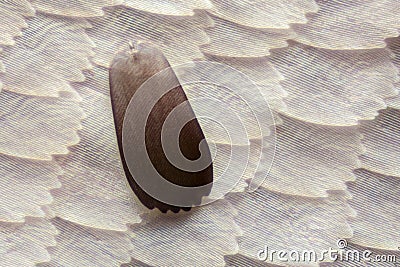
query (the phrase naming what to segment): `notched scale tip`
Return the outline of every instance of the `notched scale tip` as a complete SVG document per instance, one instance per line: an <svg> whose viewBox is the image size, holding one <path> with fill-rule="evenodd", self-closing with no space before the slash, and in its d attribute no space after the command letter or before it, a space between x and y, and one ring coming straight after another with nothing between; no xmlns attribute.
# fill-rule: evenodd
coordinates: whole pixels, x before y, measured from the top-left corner
<svg viewBox="0 0 400 267"><path fill-rule="evenodd" d="M200 205L203 197L210 194L213 180L213 170L211 154L208 148L200 154L199 147L200 143L205 137L185 94L181 86L177 86L160 97L152 109L145 123L145 148L147 155L136 155L137 162L134 162L135 169L129 169L124 152L125 138L123 143L122 133L124 120L131 119L125 116L131 99L142 85L150 78L161 71L171 66L161 51L149 42L129 42L129 47L115 56L109 71L111 98L119 150L125 173L130 186L141 202L149 209L157 208L164 213L170 210L175 213L181 210L188 211L194 206ZM149 173L138 168L146 165L140 160L147 158L151 159L151 164L163 178L174 184L185 187L201 187L201 189L190 196L190 205L176 206L162 202L150 195L138 185L138 179L153 181L152 177L138 177L138 173ZM179 168L169 161L163 148L161 136L164 123L170 113L184 102L185 106L184 112L174 112L175 121L189 121L184 125L175 125L182 128L179 135L171 138L168 142L173 142L179 140L179 148L186 159L193 160L203 157L210 163L207 167L197 171L187 171ZM133 129L129 136L128 145L135 149L140 146L135 137L144 129ZM174 73L173 79L178 80ZM164 187L157 190L163 191ZM143 102L149 100L143 98ZM151 185L157 187L157 184Z"/></svg>

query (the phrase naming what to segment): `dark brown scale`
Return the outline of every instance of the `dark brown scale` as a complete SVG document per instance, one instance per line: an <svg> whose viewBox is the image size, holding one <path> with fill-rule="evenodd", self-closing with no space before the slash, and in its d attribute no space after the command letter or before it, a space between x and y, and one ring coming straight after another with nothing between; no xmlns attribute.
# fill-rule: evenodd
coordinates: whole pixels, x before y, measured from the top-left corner
<svg viewBox="0 0 400 267"><path fill-rule="evenodd" d="M118 54L111 65L110 72L110 81L111 97L115 124L120 154L126 176L132 189L143 204L150 209L157 208L164 213L170 210L176 213L181 209L187 211L191 209L190 207L182 207L172 206L161 202L148 195L143 189L141 189L133 178L129 170L124 157L122 142L122 128L125 112L132 97L135 93L145 81L163 69L170 67L169 63L160 50L147 43L139 43L134 45L130 50L124 51ZM194 187L208 185L199 195L193 195L193 205L197 205L201 203L201 198L210 193L213 179L213 173L212 164L203 170L198 172L189 172L181 170L176 167L169 162L164 153L161 143L161 130L165 120L170 112L177 106L188 100L181 86L178 86L167 93L158 101L152 110L146 124L145 135L146 146L147 152L155 169L167 180L178 185L188 187ZM189 160L194 160L200 157L199 146L200 142L205 138L198 122L195 118L185 125L182 130L179 137L179 143L182 154ZM190 111L179 116L193 116L193 111L189 105ZM208 150L207 156L211 163L211 155Z"/></svg>

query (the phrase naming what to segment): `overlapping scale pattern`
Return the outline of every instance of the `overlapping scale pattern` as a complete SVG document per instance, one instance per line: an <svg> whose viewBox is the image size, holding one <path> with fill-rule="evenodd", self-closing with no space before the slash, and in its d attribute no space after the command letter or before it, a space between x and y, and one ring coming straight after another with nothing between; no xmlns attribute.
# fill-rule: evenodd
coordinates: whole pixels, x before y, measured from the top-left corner
<svg viewBox="0 0 400 267"><path fill-rule="evenodd" d="M119 50L127 47L129 41L142 40L150 41L160 47L172 64L178 64L185 63L194 59L204 57L198 46L208 42L208 38L203 28L213 22L210 19L205 13L200 11L191 17L182 16L176 17L159 15L146 12L125 7L107 8L105 16L97 18L91 19L90 23L94 26L87 32L96 45L94 61L97 64L108 68L112 59Z"/></svg>
<svg viewBox="0 0 400 267"><path fill-rule="evenodd" d="M2 1L0 7L0 12L2 15L0 21L0 45L13 45L15 42L14 38L21 35L21 30L29 25L25 22L25 18L32 16L36 13L28 1L24 0L17 1Z"/></svg>
<svg viewBox="0 0 400 267"><path fill-rule="evenodd" d="M294 34L291 30L273 29L262 29L254 28L232 23L232 22L213 16L214 25L207 30L207 32L212 42L203 46L203 51L206 53L219 56L236 57L260 57L270 55L270 50L276 48L287 47L287 40L294 38Z"/></svg>
<svg viewBox="0 0 400 267"><path fill-rule="evenodd" d="M386 250L398 251L398 245L400 238L399 224L398 224L400 213L398 208L399 204L398 196L400 191L400 177L395 177L387 176L365 170L356 171L357 178L355 182L349 185L349 189L353 196L350 202L351 206L356 210L357 216L350 221L354 234L350 241L356 244L367 247Z"/></svg>
<svg viewBox="0 0 400 267"><path fill-rule="evenodd" d="M366 49L382 48L386 46L385 39L391 37L395 37L399 35L400 19L396 14L400 7L400 3L396 0L386 0L382 1L376 0L369 0L365 1L361 0L340 0L336 1L322 0L317 0L319 7L317 14L310 14L308 23L301 25L295 25L293 28L298 35L296 40L305 44L317 47L336 50L343 50Z"/></svg>
<svg viewBox="0 0 400 267"><path fill-rule="evenodd" d="M397 71L392 64L390 51L385 49L340 51L317 48L292 42L292 45L286 49L277 50L274 54L272 60L276 67L283 74L284 78L280 85L289 93L285 100L287 107L285 114L306 121L320 124L345 126L356 125L359 120L369 120L378 115L378 111L386 107L384 99L396 96L397 92L393 84L398 81Z"/></svg>
<svg viewBox="0 0 400 267"><path fill-rule="evenodd" d="M34 267L38 263L47 261L51 258L47 249L48 247L56 245L55 236L57 232L56 228L47 220L43 219L27 218L26 222L22 223L18 223L0 222L0 240L1 244L0 255L3 266L25 266Z"/></svg>
<svg viewBox="0 0 400 267"><path fill-rule="evenodd" d="M45 213L40 207L49 204L54 200L49 190L62 186L57 177L63 173L62 169L54 162L47 162L8 156L0 154L0 177L3 177L0 181L0 221L9 222L24 222L26 216L39 217L44 217Z"/></svg>
<svg viewBox="0 0 400 267"><path fill-rule="evenodd" d="M398 145L400 133L400 110L389 108L379 114L380 115L373 121L364 122L361 127L361 131L363 135L363 143L366 148L366 152L361 156L362 166L366 169L386 175L400 177L400 157L398 157L400 150Z"/></svg>
<svg viewBox="0 0 400 267"><path fill-rule="evenodd" d="M362 152L361 137L356 127L334 127L308 123L284 116L282 125L277 127L277 150L274 162L272 168L263 185L266 188L273 191L293 195L312 197L329 197L328 191L341 190L346 192L346 182L356 180L352 171L360 166L358 157Z"/></svg>
<svg viewBox="0 0 400 267"><path fill-rule="evenodd" d="M211 12L220 17L232 22L253 28L288 29L290 25L295 23L302 24L307 22L306 14L315 12L318 10L318 6L314 0L305 0L283 1L275 0L271 1L265 0L234 0L229 2L221 0L212 0L213 5Z"/></svg>
<svg viewBox="0 0 400 267"><path fill-rule="evenodd" d="M208 0L168 0L162 1L140 0L125 0L124 5L132 8L140 10L157 14L167 15L182 16L190 16L194 15L194 10L199 9L208 9L212 7L212 3Z"/></svg>
<svg viewBox="0 0 400 267"><path fill-rule="evenodd" d="M51 255L50 261L39 265L44 267L63 266L69 267L78 266L119 266L130 261L129 253L128 252L131 248L128 236L125 232L109 231L86 227L63 220L59 218L56 218L51 221L56 228L58 232L56 239L57 244L47 249Z"/></svg>
<svg viewBox="0 0 400 267"><path fill-rule="evenodd" d="M3 37L7 39L3 43L1 58L3 60L1 80L4 88L0 93L0 146L2 189L0 201L1 210L0 220L2 236L1 245L1 261L3 266L35 266L39 263L49 261L51 257L48 248L57 245L55 238L57 231L49 219L54 214L47 206L53 202L52 190L61 186L58 177L65 172L54 160L55 156L69 153L69 146L78 143L80 139L76 131L81 128L80 120L85 116L80 106L80 96L69 83L84 80L83 71L91 66L88 58L91 54L92 44L85 33L85 27L89 26L84 20L74 19L62 19L58 17L51 17L35 11L26 1L1 1L1 17L8 22L1 24Z"/></svg>
<svg viewBox="0 0 400 267"><path fill-rule="evenodd" d="M96 228L121 231L127 230L127 224L140 222L138 206L132 198L120 160L111 108L111 101L109 97L84 87L79 90L83 98L82 107L87 117L82 122L82 128L79 133L81 139L79 144L70 148L70 154L57 160L65 172L60 178L62 187L52 192L54 199L51 208L57 216L79 224Z"/></svg>
<svg viewBox="0 0 400 267"><path fill-rule="evenodd" d="M249 0L178 0L156 1L119 0L63 1L0 1L0 61L0 88L0 188L0 260L6 266L193 266L319 266L313 262L304 263L260 261L256 254L266 246L276 250L322 250L337 247L337 239L342 238L349 240L349 249L370 249L375 254L398 254L399 236L399 128L399 21L397 0L338 1L312 0L281 1ZM252 99L252 105L258 108L267 101L276 120L276 143L261 149L261 141L266 139L250 120L245 120L251 135L249 142L236 144L239 152L233 163L237 170L224 174L224 165L230 155L228 139L209 124L201 122L208 140L220 151L214 165L215 173L231 180L241 176L231 193L220 200L186 213L164 214L143 209L126 184L114 132L108 85L108 67L116 51L136 40L149 41L159 46L173 65L200 59L226 64L244 73L259 89L261 99ZM220 99L247 118L251 117L248 110L230 95L214 86L184 87L190 101L200 96L212 96ZM256 192L246 192L246 186L254 176L265 181ZM253 93L250 83L238 81L243 95ZM267 159L276 144L277 149L272 169ZM249 150L250 156L243 173L239 172L240 165ZM341 266L342 262L331 263L327 258L320 266ZM345 263L349 266L366 266L368 261ZM230 80L228 75L210 73L212 77ZM205 107L194 105L195 111Z"/></svg>
<svg viewBox="0 0 400 267"><path fill-rule="evenodd" d="M80 121L84 115L77 102L65 98L35 97L28 96L6 91L0 92L0 110L2 126L0 129L0 152L7 155L25 158L44 160L51 160L52 155L68 153L68 146L75 144L79 142L79 138L76 132L80 127Z"/></svg>
<svg viewBox="0 0 400 267"><path fill-rule="evenodd" d="M333 194L326 198L307 198L291 196L275 193L264 189L260 189L254 193L244 194L233 194L227 198L238 211L238 215L236 220L244 234L238 238L239 246L239 254L260 262L259 258L259 251L267 249L278 251L282 250L289 251L293 250L301 252L307 250L314 250L317 254L330 247L335 248L336 244L338 238L346 238L352 236L352 230L347 222L348 218L354 217L354 211L349 207L345 196L341 193ZM266 261L270 263L276 263L272 258L268 256ZM287 264L291 265L297 262L288 262L278 264L283 265ZM315 262L307 263L304 264L318 266Z"/></svg>
<svg viewBox="0 0 400 267"><path fill-rule="evenodd" d="M133 258L150 265L155 266L188 266L193 265L224 266L224 254L235 254L238 248L236 238L240 234L240 230L234 221L235 209L231 204L224 200L221 200L210 205L195 209L188 213L184 214L150 215L144 218L144 222L139 225L131 227L131 242L133 246L131 254Z"/></svg>
<svg viewBox="0 0 400 267"><path fill-rule="evenodd" d="M85 19L68 19L51 16L39 13L35 17L28 21L29 27L25 29L22 36L18 39L16 44L12 47L6 48L3 54L3 61L6 71L2 78L4 85L4 89L18 93L39 96L49 96L56 97L65 92L78 98L75 91L69 82L77 82L85 80L82 70L91 68L91 64L88 59L92 54L93 43L88 37L85 32L85 28L90 26Z"/></svg>
<svg viewBox="0 0 400 267"><path fill-rule="evenodd" d="M100 16L104 15L103 8L110 6L118 5L123 3L123 0L92 0L88 1L84 0L74 0L66 2L61 0L52 0L48 1L44 0L31 0L32 4L35 9L39 11L51 14L59 15L63 16L82 17L87 17Z"/></svg>

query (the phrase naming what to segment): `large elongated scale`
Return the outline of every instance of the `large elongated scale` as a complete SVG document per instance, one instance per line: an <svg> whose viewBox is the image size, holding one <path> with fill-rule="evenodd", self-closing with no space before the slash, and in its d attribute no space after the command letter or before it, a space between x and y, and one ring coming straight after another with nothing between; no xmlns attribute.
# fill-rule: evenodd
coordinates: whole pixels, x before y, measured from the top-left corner
<svg viewBox="0 0 400 267"><path fill-rule="evenodd" d="M199 150L200 143L206 139L183 90L180 85L167 92L156 102L147 118L145 125L145 147L147 151L141 155L135 155L136 161L129 165L124 152L124 145L130 145L134 149L141 145L135 136L144 130L134 126L128 137L122 135L124 123L131 119L132 115L126 116L130 101L145 82L154 75L171 66L160 50L151 44L139 42L130 45L130 48L120 52L115 56L110 69L110 87L113 112L120 154L127 179L132 189L142 203L150 209L158 208L162 212L172 211L177 213L181 209L188 211L193 205L200 205L202 197L210 193L213 180L213 171L211 155L209 148ZM153 166L164 179L176 185L186 187L201 187L198 193L191 195L190 204L182 206L165 203L158 198L150 195L138 184L137 179L147 179L151 182L153 177L135 177L134 175L149 173L139 168L144 168L146 157L150 159ZM201 170L191 171L179 168L176 164L171 163L164 150L163 143L170 144L178 141L180 151L186 159L193 161L204 156L209 165ZM185 125L175 125L182 128L178 136L169 136L161 138L164 123L173 110L183 106L180 112L173 112L173 121L188 121ZM174 73L173 78L179 84ZM141 101L145 102L149 100L145 98ZM178 153L179 151L172 151L172 153ZM134 165L133 169L127 167ZM142 153L139 148L137 153ZM146 88L147 91L153 88ZM138 110L138 115L142 111ZM150 186L159 186L155 184ZM163 191L163 188L158 188Z"/></svg>

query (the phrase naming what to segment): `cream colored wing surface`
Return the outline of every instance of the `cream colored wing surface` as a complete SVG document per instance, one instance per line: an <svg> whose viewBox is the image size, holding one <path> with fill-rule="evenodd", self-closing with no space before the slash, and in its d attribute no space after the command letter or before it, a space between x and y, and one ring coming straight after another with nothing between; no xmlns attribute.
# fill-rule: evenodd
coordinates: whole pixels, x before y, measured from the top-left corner
<svg viewBox="0 0 400 267"><path fill-rule="evenodd" d="M1 122L0 138L1 142L1 176L2 180L1 221L1 261L4 266L33 266L37 263L49 261L51 258L47 248L56 245L57 228L48 219L53 216L48 206L53 200L50 190L62 186L58 178L64 172L55 160L53 156L68 154L68 147L80 142L77 130L81 128L80 122L84 115L79 103L80 99L69 83L83 80L82 69L90 66L88 58L91 52L92 43L85 35L85 28L88 24L82 20L63 20L51 19L44 15L36 14L28 1L6 1L1 3L2 15L1 32L3 71L1 76L2 86L0 97L1 106L0 110Z"/></svg>
<svg viewBox="0 0 400 267"><path fill-rule="evenodd" d="M400 213L398 196L400 189L400 125L399 76L400 40L399 2L395 0L342 1L186 0L151 1L119 0L63 1L0 1L0 178L0 261L6 266L281 266L290 265L337 266L327 257L322 264L285 262L269 259L260 262L259 251L267 246L273 250L314 250L318 253L330 248L337 249L337 239L347 239L349 249L369 249L376 254L396 254L400 243ZM272 167L258 157L258 152L271 153L259 144L269 138L253 130L249 142L236 144L243 152L250 150L249 163L243 174L234 172L225 175L230 179L243 176L235 188L221 200L183 214L160 214L143 208L127 185L119 156L113 121L109 90L108 69L115 53L133 40L146 40L158 45L173 65L199 60L223 63L244 73L259 87L260 98L256 105L267 101L272 111L276 126L276 145L276 154ZM216 87L185 87L189 100L204 96L217 97L245 116L244 124L253 125L246 109ZM229 142L203 123L206 138L221 152L213 165L217 175L229 159ZM245 192L246 182L255 175L267 178L255 193ZM194 106L195 111L202 109L212 113L213 107ZM347 263L351 266L365 266L365 261ZM252 91L244 82L242 92ZM271 135L275 126L266 125Z"/></svg>

